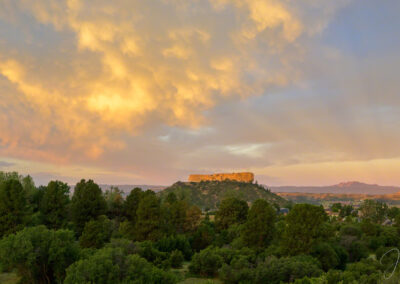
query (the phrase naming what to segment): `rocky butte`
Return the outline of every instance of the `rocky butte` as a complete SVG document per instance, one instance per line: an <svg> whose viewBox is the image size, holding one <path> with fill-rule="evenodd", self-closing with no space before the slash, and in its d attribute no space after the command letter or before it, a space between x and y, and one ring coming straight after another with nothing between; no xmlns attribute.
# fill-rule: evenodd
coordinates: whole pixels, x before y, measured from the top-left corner
<svg viewBox="0 0 400 284"><path fill-rule="evenodd" d="M242 182L247 182L252 183L254 180L254 174L250 172L242 172L240 173L218 173L214 174L206 175L193 174L189 176L188 181L191 182L212 181L219 181L230 180Z"/></svg>

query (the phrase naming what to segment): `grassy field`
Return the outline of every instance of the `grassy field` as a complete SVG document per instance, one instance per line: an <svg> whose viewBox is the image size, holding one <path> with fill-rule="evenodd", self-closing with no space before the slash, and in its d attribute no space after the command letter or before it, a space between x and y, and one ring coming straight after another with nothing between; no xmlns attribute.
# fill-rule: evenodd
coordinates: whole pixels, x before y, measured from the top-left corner
<svg viewBox="0 0 400 284"><path fill-rule="evenodd" d="M0 283L5 284L14 284L18 283L19 279L17 275L13 273L0 273Z"/></svg>

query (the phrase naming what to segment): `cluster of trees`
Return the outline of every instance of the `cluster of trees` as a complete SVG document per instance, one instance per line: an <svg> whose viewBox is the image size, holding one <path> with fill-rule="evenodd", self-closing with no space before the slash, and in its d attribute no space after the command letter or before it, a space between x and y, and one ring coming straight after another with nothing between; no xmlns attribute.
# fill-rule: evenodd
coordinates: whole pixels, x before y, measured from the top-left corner
<svg viewBox="0 0 400 284"><path fill-rule="evenodd" d="M342 205L334 205L347 216L342 219L329 218L322 207L309 204L295 204L286 216L278 214L276 208L262 198L250 204L237 198L224 199L212 216L171 193L161 200L154 192L135 188L125 197L119 189L115 188L103 193L98 185L92 181L82 180L76 185L72 195L67 184L59 181L51 181L47 186L35 187L31 178L1 173L0 181L0 270L18 273L22 283L176 283L187 277L216 277L225 283L376 283L389 273L394 284L400 279L396 271L392 276L391 270L397 258L396 250L386 253L400 244L400 210L387 207L384 203L368 200L360 208L360 218L353 215L351 210ZM381 225L387 217L395 221L393 226ZM181 268L184 263L187 270Z"/></svg>

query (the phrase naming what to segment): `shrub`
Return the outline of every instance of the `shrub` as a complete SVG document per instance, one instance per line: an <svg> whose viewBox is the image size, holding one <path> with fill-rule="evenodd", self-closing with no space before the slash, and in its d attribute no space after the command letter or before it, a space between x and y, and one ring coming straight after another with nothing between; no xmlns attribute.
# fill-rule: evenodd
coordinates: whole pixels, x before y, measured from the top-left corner
<svg viewBox="0 0 400 284"><path fill-rule="evenodd" d="M170 273L164 271L155 267L144 259L137 255L125 255L122 249L104 248L99 250L93 255L86 259L80 260L70 266L67 270L67 275L64 284L89 283L103 284L112 283L116 284L123 283L176 283L177 281L176 277Z"/></svg>
<svg viewBox="0 0 400 284"><path fill-rule="evenodd" d="M65 269L79 257L79 249L75 241L74 232L66 230L49 230L44 226L38 226L36 227L26 228L18 233L10 235L0 241L0 262L4 267L10 270L15 269L18 275L22 277L21 283L61 283L65 276Z"/></svg>
<svg viewBox="0 0 400 284"><path fill-rule="evenodd" d="M192 261L189 267L190 272L196 274L203 276L211 276L209 277L215 276L218 270L222 266L223 258L218 254L214 248L208 248L201 251L193 256Z"/></svg>
<svg viewBox="0 0 400 284"><path fill-rule="evenodd" d="M177 250L175 250L171 253L170 258L170 263L173 268L179 268L181 267L184 260L184 257L181 251Z"/></svg>

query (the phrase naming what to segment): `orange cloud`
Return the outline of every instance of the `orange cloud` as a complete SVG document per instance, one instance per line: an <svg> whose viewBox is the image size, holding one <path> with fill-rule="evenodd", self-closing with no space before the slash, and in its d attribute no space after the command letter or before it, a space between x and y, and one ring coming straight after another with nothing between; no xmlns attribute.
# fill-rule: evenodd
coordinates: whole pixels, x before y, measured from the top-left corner
<svg viewBox="0 0 400 284"><path fill-rule="evenodd" d="M42 45L45 55L39 56L27 48L24 53L11 52L13 46L0 45L0 75L6 80L0 86L7 95L8 114L0 114L0 145L4 146L2 153L26 158L65 161L73 159L94 161L109 151L118 151L127 147L123 136L131 137L143 132L148 125L163 125L194 128L204 125L207 121L204 112L227 101L260 95L270 88L286 85L298 77L297 63L303 59L303 48L300 37L309 35L316 25L325 21L324 16L314 16L315 21L310 21L307 16L308 10L324 10L324 6L315 1L305 1L300 5L288 5L287 1L261 0L229 1L225 0L193 1L160 0L156 1L101 1L75 0L53 1L42 0L32 1L21 0L3 2L12 17L0 12L0 16L10 24L29 30L30 26L23 21L26 13L34 17L33 25L55 34L62 39L59 45ZM43 44L33 37L28 47Z"/></svg>

